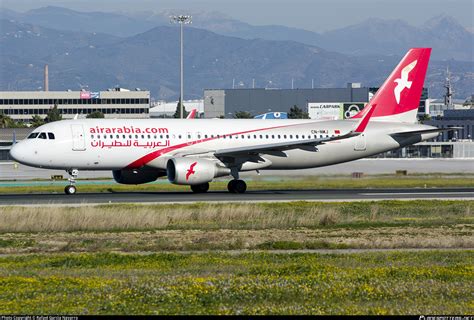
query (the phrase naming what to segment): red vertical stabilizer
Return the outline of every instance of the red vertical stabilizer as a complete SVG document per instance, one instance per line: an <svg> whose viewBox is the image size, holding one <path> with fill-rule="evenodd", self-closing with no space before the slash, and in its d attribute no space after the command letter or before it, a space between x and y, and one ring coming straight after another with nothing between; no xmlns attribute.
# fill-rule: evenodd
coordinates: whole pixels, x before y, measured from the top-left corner
<svg viewBox="0 0 474 320"><path fill-rule="evenodd" d="M360 118L372 108L368 108L376 103L377 107L372 116L372 120L381 120L397 122L405 122L414 123L417 121L416 117L431 52L431 48L412 48L408 52L377 92L366 107L352 118Z"/></svg>

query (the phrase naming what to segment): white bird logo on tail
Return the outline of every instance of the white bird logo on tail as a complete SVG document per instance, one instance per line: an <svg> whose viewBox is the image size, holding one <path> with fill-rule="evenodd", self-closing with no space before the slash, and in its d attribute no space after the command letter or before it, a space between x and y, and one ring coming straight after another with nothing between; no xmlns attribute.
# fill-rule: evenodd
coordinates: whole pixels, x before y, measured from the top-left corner
<svg viewBox="0 0 474 320"><path fill-rule="evenodd" d="M409 74L417 64L417 60L415 60L403 68L401 72L401 77L394 80L397 84L397 85L394 90L395 97L398 105L400 101L400 95L404 88L410 88L412 84L412 81L408 81L408 76Z"/></svg>

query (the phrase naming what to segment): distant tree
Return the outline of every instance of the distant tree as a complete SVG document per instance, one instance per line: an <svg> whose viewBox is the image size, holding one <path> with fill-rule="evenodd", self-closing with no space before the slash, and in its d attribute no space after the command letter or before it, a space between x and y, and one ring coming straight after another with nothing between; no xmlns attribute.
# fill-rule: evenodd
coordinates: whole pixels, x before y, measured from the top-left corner
<svg viewBox="0 0 474 320"><path fill-rule="evenodd" d="M87 115L86 118L105 118L104 114L100 111L93 111L93 112Z"/></svg>
<svg viewBox="0 0 474 320"><path fill-rule="evenodd" d="M254 117L249 112L245 111L239 111L235 112L235 113L233 117L237 119L250 119Z"/></svg>
<svg viewBox="0 0 474 320"><path fill-rule="evenodd" d="M420 116L419 115L419 119L420 123L424 123L422 122L427 121L431 120L431 116L428 114L424 114Z"/></svg>
<svg viewBox="0 0 474 320"><path fill-rule="evenodd" d="M47 122L48 123L57 121L62 120L62 116L57 106L57 104L55 104L53 108L49 109L45 122Z"/></svg>
<svg viewBox="0 0 474 320"><path fill-rule="evenodd" d="M30 123L32 127L38 127L44 124L45 124L44 118L43 120L39 115L34 115L31 120Z"/></svg>
<svg viewBox="0 0 474 320"><path fill-rule="evenodd" d="M309 117L308 113L299 108L297 105L294 105L290 110L288 113L288 118L291 119L309 119Z"/></svg>
<svg viewBox="0 0 474 320"><path fill-rule="evenodd" d="M4 114L3 111L0 111L0 128L22 128L26 127L26 124L22 122L18 121L18 122L13 120L10 116Z"/></svg>
<svg viewBox="0 0 474 320"><path fill-rule="evenodd" d="M0 127L3 128L9 128L11 125L13 121L9 116L5 115L3 111L0 111Z"/></svg>
<svg viewBox="0 0 474 320"><path fill-rule="evenodd" d="M173 118L181 118L180 102L182 101L179 101L177 105L176 111L175 112L173 116ZM184 107L184 104L183 106L183 114L184 114L182 118L186 118L188 116L189 112L186 111Z"/></svg>

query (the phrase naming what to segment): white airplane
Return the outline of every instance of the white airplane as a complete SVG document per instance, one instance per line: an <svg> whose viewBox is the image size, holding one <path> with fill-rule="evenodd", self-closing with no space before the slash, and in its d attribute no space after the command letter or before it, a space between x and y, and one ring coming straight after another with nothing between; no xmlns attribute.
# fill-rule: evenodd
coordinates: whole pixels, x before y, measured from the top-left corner
<svg viewBox="0 0 474 320"><path fill-rule="evenodd" d="M409 51L394 70L365 108L351 119L326 121L307 120L201 119L193 121L174 119L79 119L54 122L38 127L24 140L14 145L10 152L13 159L25 165L42 168L67 170L70 183L65 188L65 194L76 194L75 180L80 170L112 170L115 181L124 184L139 184L151 182L165 175L172 184L190 185L193 192L207 192L210 183L215 177L230 176L234 177L228 184L228 190L233 193L244 193L247 187L245 182L239 179L239 172L255 170L285 170L321 167L359 159L405 146L436 137L443 129L417 123L416 115L431 52L431 48L416 48Z"/></svg>

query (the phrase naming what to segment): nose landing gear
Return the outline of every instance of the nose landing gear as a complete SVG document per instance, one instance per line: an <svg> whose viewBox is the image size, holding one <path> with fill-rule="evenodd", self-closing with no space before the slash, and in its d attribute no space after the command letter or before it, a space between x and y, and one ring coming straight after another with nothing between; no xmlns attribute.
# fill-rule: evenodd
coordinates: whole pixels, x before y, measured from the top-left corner
<svg viewBox="0 0 474 320"><path fill-rule="evenodd" d="M78 170L76 169L71 169L66 171L69 175L69 179L68 180L70 184L67 186L66 186L64 190L65 194L69 195L73 195L76 194L77 190L76 185L75 187L76 179L78 176Z"/></svg>

